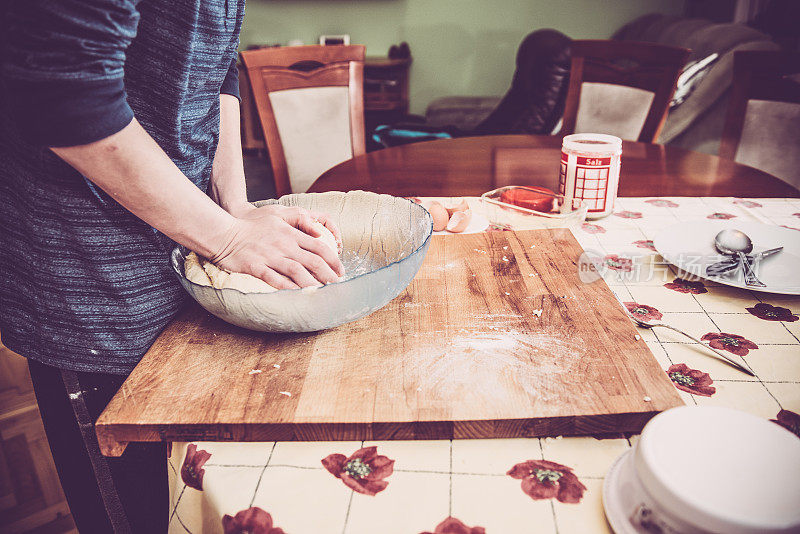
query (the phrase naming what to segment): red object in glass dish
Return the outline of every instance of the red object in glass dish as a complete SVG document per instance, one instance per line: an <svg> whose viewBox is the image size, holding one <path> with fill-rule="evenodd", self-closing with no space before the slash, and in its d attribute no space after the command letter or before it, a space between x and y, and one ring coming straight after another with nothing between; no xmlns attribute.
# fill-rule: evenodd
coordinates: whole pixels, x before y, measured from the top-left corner
<svg viewBox="0 0 800 534"><path fill-rule="evenodd" d="M539 187L528 187L524 188L510 188L502 192L500 196L500 201L504 203L509 204L536 211L547 213L553 211L553 200L555 193L547 188Z"/></svg>

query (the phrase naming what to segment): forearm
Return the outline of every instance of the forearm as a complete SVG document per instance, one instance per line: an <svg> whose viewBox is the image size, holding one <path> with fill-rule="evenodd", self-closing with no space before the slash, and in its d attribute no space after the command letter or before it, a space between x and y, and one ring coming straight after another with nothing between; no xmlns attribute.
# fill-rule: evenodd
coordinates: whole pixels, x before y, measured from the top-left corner
<svg viewBox="0 0 800 534"><path fill-rule="evenodd" d="M139 123L134 119L130 124L115 134L93 143L72 147L52 148L53 152L75 168L136 216L179 243L207 257L213 257L226 247L233 231L235 219L218 206L183 174Z"/></svg>
<svg viewBox="0 0 800 534"><path fill-rule="evenodd" d="M220 127L219 140L214 159L209 194L221 207L230 213L235 214L247 206L247 199L242 154L240 131L240 111L239 100L234 96L227 94L220 94Z"/></svg>

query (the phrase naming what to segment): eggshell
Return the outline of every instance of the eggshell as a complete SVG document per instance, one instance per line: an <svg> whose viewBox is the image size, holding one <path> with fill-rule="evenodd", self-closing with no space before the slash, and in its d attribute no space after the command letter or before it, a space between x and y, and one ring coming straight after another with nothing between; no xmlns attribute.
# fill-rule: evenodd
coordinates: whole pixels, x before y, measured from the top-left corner
<svg viewBox="0 0 800 534"><path fill-rule="evenodd" d="M451 205L445 206L450 217L452 217L455 212L461 212L469 210L469 206L466 200L462 198L459 202Z"/></svg>
<svg viewBox="0 0 800 534"><path fill-rule="evenodd" d="M448 232L457 233L463 232L467 227L471 220L471 210L467 209L466 211L455 211L446 227Z"/></svg>
<svg viewBox="0 0 800 534"><path fill-rule="evenodd" d="M448 226L449 216L447 210L439 202L433 201L425 207L432 216L433 222L433 231L442 231Z"/></svg>

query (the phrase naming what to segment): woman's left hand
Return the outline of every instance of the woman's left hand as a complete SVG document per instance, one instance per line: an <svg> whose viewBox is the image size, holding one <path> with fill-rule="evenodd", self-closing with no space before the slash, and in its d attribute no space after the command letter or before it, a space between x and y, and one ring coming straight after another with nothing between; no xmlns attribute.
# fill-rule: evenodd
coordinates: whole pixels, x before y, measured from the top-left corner
<svg viewBox="0 0 800 534"><path fill-rule="evenodd" d="M267 214L279 217L296 228L314 237L320 237L319 232L314 228L313 223L318 222L324 225L333 235L340 253L342 249L342 243L340 230L327 214L298 207L290 207L277 204L272 204L256 207L252 203L246 202L228 210L231 215L238 218L255 218Z"/></svg>

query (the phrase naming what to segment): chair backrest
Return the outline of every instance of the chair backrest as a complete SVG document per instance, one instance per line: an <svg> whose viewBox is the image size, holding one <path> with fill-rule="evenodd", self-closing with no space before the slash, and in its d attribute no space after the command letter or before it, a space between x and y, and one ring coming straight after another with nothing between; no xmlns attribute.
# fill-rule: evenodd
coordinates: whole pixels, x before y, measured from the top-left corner
<svg viewBox="0 0 800 534"><path fill-rule="evenodd" d="M800 54L775 51L737 51L734 56L734 79L721 141L719 155L766 171L800 189L800 80L796 79L800 71Z"/></svg>
<svg viewBox="0 0 800 534"><path fill-rule="evenodd" d="M266 145L258 114L253 97L252 89L246 69L240 60L238 65L239 73L240 113L240 124L243 150L256 151L266 150Z"/></svg>
<svg viewBox="0 0 800 534"><path fill-rule="evenodd" d="M561 133L602 133L615 135L623 139L650 142L655 141L665 121L670 101L675 90L678 77L687 60L690 51L682 48L642 42L606 40L578 40L571 43L571 65L570 78Z"/></svg>
<svg viewBox="0 0 800 534"><path fill-rule="evenodd" d="M269 153L277 195L304 192L322 173L339 163L366 152L364 127L363 74L365 51L364 45L341 45L327 46L308 46L265 48L241 52L241 58L246 68L259 118Z"/></svg>

